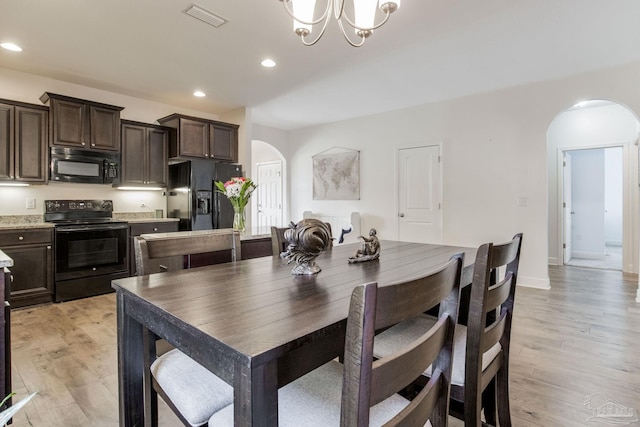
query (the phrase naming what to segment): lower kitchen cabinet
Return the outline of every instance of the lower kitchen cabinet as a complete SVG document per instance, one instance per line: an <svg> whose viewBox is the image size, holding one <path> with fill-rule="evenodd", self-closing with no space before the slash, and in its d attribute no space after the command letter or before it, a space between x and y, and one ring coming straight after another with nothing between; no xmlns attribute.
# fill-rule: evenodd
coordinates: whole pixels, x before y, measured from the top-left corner
<svg viewBox="0 0 640 427"><path fill-rule="evenodd" d="M129 271L131 276L136 276L135 254L133 240L134 242L134 237L144 234L156 233L177 232L179 223L178 221L149 221L151 222L130 223L130 239L129 243L130 267Z"/></svg>
<svg viewBox="0 0 640 427"><path fill-rule="evenodd" d="M36 304L51 302L54 291L54 257L53 244L54 232L53 228L44 228L42 229L7 230L0 230L0 249L13 260L14 265L11 269L12 281L9 301L13 308Z"/></svg>
<svg viewBox="0 0 640 427"><path fill-rule="evenodd" d="M271 237L270 236L266 237L262 237L247 239L241 241L241 251L242 259L250 259L260 257L268 256L272 256L272 248Z"/></svg>

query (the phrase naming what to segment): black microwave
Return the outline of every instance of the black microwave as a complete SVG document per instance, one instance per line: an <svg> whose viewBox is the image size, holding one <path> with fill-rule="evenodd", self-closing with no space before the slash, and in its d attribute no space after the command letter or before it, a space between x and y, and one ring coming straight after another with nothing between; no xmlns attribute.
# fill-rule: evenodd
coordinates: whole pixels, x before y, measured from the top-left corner
<svg viewBox="0 0 640 427"><path fill-rule="evenodd" d="M91 183L96 184L117 184L119 181L119 170L120 158L119 154L92 151L58 147L51 147L50 168L50 181L57 182Z"/></svg>

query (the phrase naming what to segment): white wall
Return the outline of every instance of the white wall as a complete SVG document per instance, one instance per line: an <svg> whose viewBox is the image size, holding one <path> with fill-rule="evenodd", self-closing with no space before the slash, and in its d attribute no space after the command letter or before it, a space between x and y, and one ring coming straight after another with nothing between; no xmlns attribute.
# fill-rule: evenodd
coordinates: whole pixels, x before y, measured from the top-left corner
<svg viewBox="0 0 640 427"><path fill-rule="evenodd" d="M562 265L561 245L562 217L559 202L559 192L562 181L559 175L561 157L560 153L565 150L622 145L623 157L623 195L628 201L624 217L623 227L632 238L625 244L623 260L623 271L638 273L638 177L637 148L635 144L640 129L640 125L634 112L634 105L637 101L624 92L626 86L629 93L635 90L631 83L628 71L633 70L635 66L628 66L605 72L590 74L592 79L585 78L584 96L576 97L573 104L564 106L553 120L548 129L547 136L548 143L547 160L548 164L549 220L548 234L549 238L549 264ZM610 99L620 104L611 104L607 106L594 108L566 109L578 102L586 99ZM602 88L602 80L608 76L621 79L609 89ZM635 111L640 111L637 105Z"/></svg>
<svg viewBox="0 0 640 427"><path fill-rule="evenodd" d="M605 158L605 222L604 229L606 245L617 246L622 246L623 214L623 193L622 189L623 177L623 154L621 146L614 148L609 148L604 150Z"/></svg>
<svg viewBox="0 0 640 427"><path fill-rule="evenodd" d="M572 257L580 258L599 259L604 257L605 253L604 222L605 222L604 183L605 170L604 165L604 149L592 149L590 150L577 150L571 152L571 179L572 185L571 200L571 208L574 213L572 219L572 239L571 243Z"/></svg>
<svg viewBox="0 0 640 427"><path fill-rule="evenodd" d="M162 209L166 218L166 199L162 191L129 191L117 190L108 185L61 183L51 183L47 185L37 185L26 187L6 187L0 186L0 198L3 202L0 206L0 215L42 215L44 211L43 200L56 199L100 199L113 200L114 206L114 212L152 212L156 209ZM36 198L36 209L26 209L26 198Z"/></svg>
<svg viewBox="0 0 640 427"><path fill-rule="evenodd" d="M557 113L584 99L615 99L640 112L640 87L637 83L640 63L613 69L544 82L366 117L293 131L290 136L291 188L291 206L290 215L293 219L306 209L321 212L362 212L362 229L376 227L381 239L396 239L397 233L394 157L396 148L443 142L443 240L446 244L477 245L487 241L505 241L521 230L524 234L519 284L548 287L548 225L557 234L557 220L547 201L550 188L556 194L557 177L552 185L547 176L547 130ZM334 146L361 150L361 199L357 201L312 201L312 181L311 156ZM637 225L637 186L633 195L635 200L632 217ZM631 161L631 171L637 175L637 159ZM634 249L636 264L638 235L636 225ZM526 198L528 206L518 206L518 198ZM548 169L554 169L556 160L553 156Z"/></svg>

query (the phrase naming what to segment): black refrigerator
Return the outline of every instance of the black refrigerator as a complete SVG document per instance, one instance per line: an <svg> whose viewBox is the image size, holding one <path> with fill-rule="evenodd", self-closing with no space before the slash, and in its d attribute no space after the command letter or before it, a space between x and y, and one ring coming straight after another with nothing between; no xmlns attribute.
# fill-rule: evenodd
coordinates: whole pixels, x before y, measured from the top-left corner
<svg viewBox="0 0 640 427"><path fill-rule="evenodd" d="M224 194L215 191L214 181L226 182L229 178L242 176L242 165L222 163L209 160L192 160L169 165L169 175L167 205L167 215L171 218L179 218L179 230L183 231L228 228L232 228L234 212L231 204Z"/></svg>

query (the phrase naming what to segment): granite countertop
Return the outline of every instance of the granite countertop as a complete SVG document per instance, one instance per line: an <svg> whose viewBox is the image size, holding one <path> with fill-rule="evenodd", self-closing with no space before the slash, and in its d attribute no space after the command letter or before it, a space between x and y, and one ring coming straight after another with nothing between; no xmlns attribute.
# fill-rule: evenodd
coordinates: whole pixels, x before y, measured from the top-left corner
<svg viewBox="0 0 640 427"><path fill-rule="evenodd" d="M2 215L0 218L0 229L19 229L42 228L52 228L53 224L44 222L43 215Z"/></svg>
<svg viewBox="0 0 640 427"><path fill-rule="evenodd" d="M9 230L16 229L14 230L27 229L48 228L52 228L55 226L51 223L41 222L43 223L0 223L0 230Z"/></svg>
<svg viewBox="0 0 640 427"><path fill-rule="evenodd" d="M13 265L13 260L9 257L1 250L0 251L0 268L8 267L12 267Z"/></svg>

